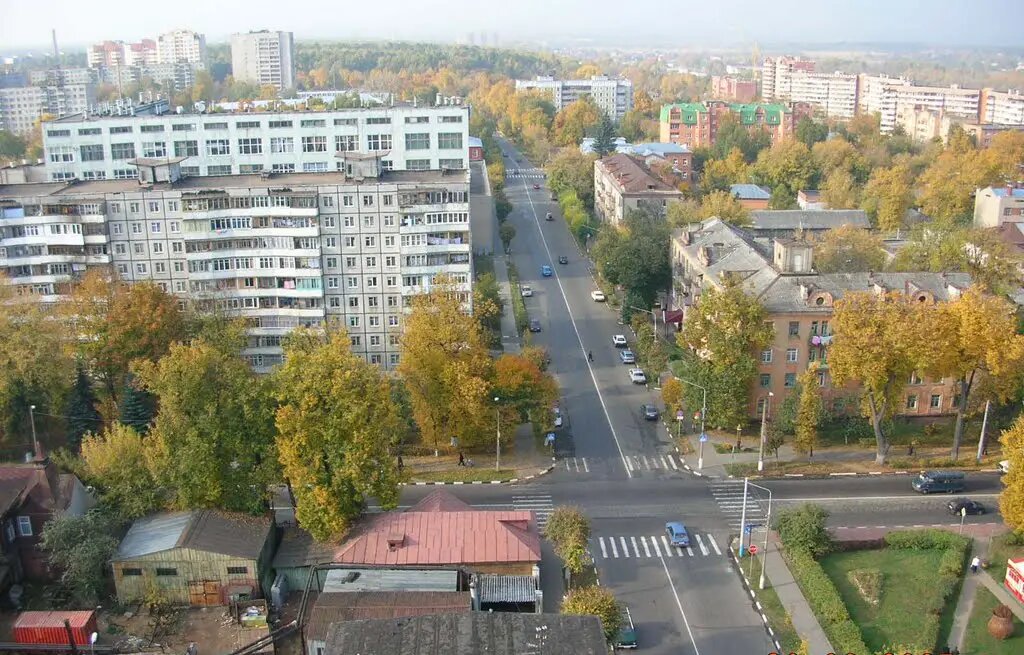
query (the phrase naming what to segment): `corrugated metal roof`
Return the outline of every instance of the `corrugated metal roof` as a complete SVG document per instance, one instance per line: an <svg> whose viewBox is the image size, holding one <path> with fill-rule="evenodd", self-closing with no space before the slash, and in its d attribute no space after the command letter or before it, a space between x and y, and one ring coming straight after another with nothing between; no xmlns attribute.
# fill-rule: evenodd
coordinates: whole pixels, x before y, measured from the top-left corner
<svg viewBox="0 0 1024 655"><path fill-rule="evenodd" d="M180 547L224 555L251 559L255 559L262 550L271 529L271 520L266 517L258 517L213 510L196 510L188 512L165 512L138 519L132 525L119 546L115 560L126 560Z"/></svg>
<svg viewBox="0 0 1024 655"><path fill-rule="evenodd" d="M536 579L531 576L517 575L497 575L483 574L478 577L480 600L483 603L529 603L536 602Z"/></svg>
<svg viewBox="0 0 1024 655"><path fill-rule="evenodd" d="M339 622L366 619L381 619L440 614L468 613L471 609L472 600L469 592L360 592L356 593L321 593L313 606L306 628L306 638L311 641L325 641L331 624Z"/></svg>
<svg viewBox="0 0 1024 655"><path fill-rule="evenodd" d="M116 560L130 559L174 548L189 524L192 512L175 512L173 513L162 513L140 518L133 523L118 548Z"/></svg>
<svg viewBox="0 0 1024 655"><path fill-rule="evenodd" d="M739 199L747 199L768 200L771 196L770 192L755 184L734 184L730 186L730 194Z"/></svg>
<svg viewBox="0 0 1024 655"><path fill-rule="evenodd" d="M452 570L369 569L334 569L327 572L323 588L324 593L383 591L400 591L449 592L458 590L458 571ZM345 581L354 574L353 580Z"/></svg>

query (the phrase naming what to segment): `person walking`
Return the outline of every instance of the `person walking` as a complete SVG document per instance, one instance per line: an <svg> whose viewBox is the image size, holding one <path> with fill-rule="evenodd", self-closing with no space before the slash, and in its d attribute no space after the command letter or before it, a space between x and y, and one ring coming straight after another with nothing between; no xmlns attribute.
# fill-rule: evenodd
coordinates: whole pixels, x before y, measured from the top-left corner
<svg viewBox="0 0 1024 655"><path fill-rule="evenodd" d="M981 563L980 559L977 555L972 560L970 566L972 573L977 573Z"/></svg>
<svg viewBox="0 0 1024 655"><path fill-rule="evenodd" d="M458 466L466 466L465 458L463 453L460 450L459 455Z"/></svg>
<svg viewBox="0 0 1024 655"><path fill-rule="evenodd" d="M591 362L593 362L593 356L592 351L588 351L588 360Z"/></svg>

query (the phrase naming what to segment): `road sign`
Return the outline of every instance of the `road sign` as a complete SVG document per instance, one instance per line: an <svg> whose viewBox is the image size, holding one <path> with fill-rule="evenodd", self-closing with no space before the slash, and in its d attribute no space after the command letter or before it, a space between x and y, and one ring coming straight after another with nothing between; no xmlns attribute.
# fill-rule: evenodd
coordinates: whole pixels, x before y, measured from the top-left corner
<svg viewBox="0 0 1024 655"><path fill-rule="evenodd" d="M967 513L967 509L966 506L963 506L960 511L961 516L964 517L965 517Z"/></svg>
<svg viewBox="0 0 1024 655"><path fill-rule="evenodd" d="M700 443L701 442L706 442L708 441L708 437L706 433L702 433L699 438Z"/></svg>
<svg viewBox="0 0 1024 655"><path fill-rule="evenodd" d="M758 551L758 546L757 548L756 544L753 544L749 545L748 550L751 555L756 555Z"/></svg>
<svg viewBox="0 0 1024 655"><path fill-rule="evenodd" d="M747 534L751 533L754 528L761 527L762 525L763 524L755 523L749 523L745 525L744 530Z"/></svg>
<svg viewBox="0 0 1024 655"><path fill-rule="evenodd" d="M683 421L685 417L684 411L680 410L676 412L676 420L679 421Z"/></svg>

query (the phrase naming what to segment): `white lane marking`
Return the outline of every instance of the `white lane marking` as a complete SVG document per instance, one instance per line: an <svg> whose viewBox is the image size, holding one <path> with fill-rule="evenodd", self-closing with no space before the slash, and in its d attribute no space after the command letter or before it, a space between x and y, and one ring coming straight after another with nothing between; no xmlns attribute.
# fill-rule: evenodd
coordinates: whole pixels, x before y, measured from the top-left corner
<svg viewBox="0 0 1024 655"><path fill-rule="evenodd" d="M700 534L695 534L700 551L701 549L702 556L709 556L709 551L702 541Z"/></svg>
<svg viewBox="0 0 1024 655"><path fill-rule="evenodd" d="M619 556L618 550L616 546L615 538L610 536L609 541L613 557L614 558L618 558Z"/></svg>
<svg viewBox="0 0 1024 655"><path fill-rule="evenodd" d="M590 473L589 468L586 457L583 457L582 460L585 472Z"/></svg>
<svg viewBox="0 0 1024 655"><path fill-rule="evenodd" d="M620 537L621 544L624 558L630 557L627 543L625 537Z"/></svg>
<svg viewBox="0 0 1024 655"><path fill-rule="evenodd" d="M669 467L667 462L666 461L664 456L660 456L660 460L663 468L668 469Z"/></svg>
<svg viewBox="0 0 1024 655"><path fill-rule="evenodd" d="M667 557L671 557L675 555L674 554L672 549L667 539L667 535L661 535L661 537L664 548L665 553Z"/></svg>
<svg viewBox="0 0 1024 655"><path fill-rule="evenodd" d="M607 559L608 556L607 553L605 542L603 537L599 537L599 544L602 555L603 558Z"/></svg>
<svg viewBox="0 0 1024 655"><path fill-rule="evenodd" d="M627 470L630 473L632 473L632 464L630 460L624 456L624 460L626 464ZM632 477L631 474L630 477Z"/></svg>
<svg viewBox="0 0 1024 655"><path fill-rule="evenodd" d="M693 557L694 556L694 552L693 551L690 547L686 547L685 549L687 553L690 557Z"/></svg>
<svg viewBox="0 0 1024 655"><path fill-rule="evenodd" d="M573 463L575 471L575 472L579 473L579 463L576 457L573 458Z"/></svg>
<svg viewBox="0 0 1024 655"><path fill-rule="evenodd" d="M651 536L651 545L654 551L656 556L660 558L662 555L658 543L656 536Z"/></svg>
<svg viewBox="0 0 1024 655"><path fill-rule="evenodd" d="M674 470L678 470L678 467L674 459L670 453L667 457L670 464L673 469Z"/></svg>
<svg viewBox="0 0 1024 655"><path fill-rule="evenodd" d="M640 537L641 543L645 553L645 557L651 557L651 553L646 540L646 537L642 536Z"/></svg>
<svg viewBox="0 0 1024 655"><path fill-rule="evenodd" d="M563 461L565 465L565 469L568 473L570 470L569 463L568 459L564 460Z"/></svg>
<svg viewBox="0 0 1024 655"><path fill-rule="evenodd" d="M630 537L635 557L639 558L640 556L638 547L636 537Z"/></svg>
<svg viewBox="0 0 1024 655"><path fill-rule="evenodd" d="M707 536L710 544L717 556L722 554L714 538L710 533Z"/></svg>
<svg viewBox="0 0 1024 655"><path fill-rule="evenodd" d="M677 591L671 577L668 567L663 558L662 557L661 562L678 608L682 617L694 651L695 655L700 655L699 649L697 647L694 636L682 605Z"/></svg>
<svg viewBox="0 0 1024 655"><path fill-rule="evenodd" d="M592 363L586 357L585 360L596 392L610 430L621 458L626 466L627 477L632 478L632 470L630 469L613 424L602 392L597 380ZM581 350L581 354L585 354L587 350L583 342L564 288L561 282L558 270L555 268L553 277L563 298L569 318ZM524 187L534 218L536 227L549 262L553 259L533 201L525 180Z"/></svg>

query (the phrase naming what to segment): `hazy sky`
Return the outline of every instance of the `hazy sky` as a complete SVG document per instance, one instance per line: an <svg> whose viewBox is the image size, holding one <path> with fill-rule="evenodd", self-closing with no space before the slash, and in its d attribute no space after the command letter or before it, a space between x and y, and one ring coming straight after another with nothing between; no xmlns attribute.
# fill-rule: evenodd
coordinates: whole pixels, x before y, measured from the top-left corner
<svg viewBox="0 0 1024 655"><path fill-rule="evenodd" d="M51 28L56 28L59 42L69 47L105 39L136 39L183 26L205 33L210 41L222 41L229 33L254 29L294 30L297 39L326 38L387 38L451 40L464 38L469 32L497 33L500 40L588 39L597 43L640 42L646 37L680 45L746 42L757 40L763 44L784 41L824 43L849 42L919 42L935 44L1024 46L1024 0L714 0L706 3L666 0L381 0L374 2L353 0L0 0L0 51L49 44Z"/></svg>

